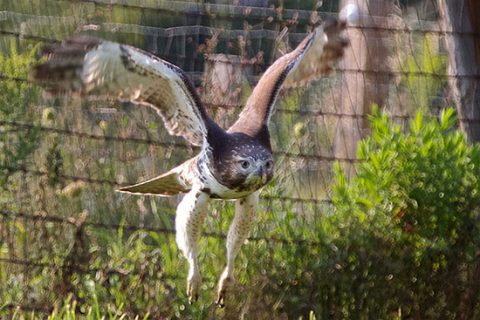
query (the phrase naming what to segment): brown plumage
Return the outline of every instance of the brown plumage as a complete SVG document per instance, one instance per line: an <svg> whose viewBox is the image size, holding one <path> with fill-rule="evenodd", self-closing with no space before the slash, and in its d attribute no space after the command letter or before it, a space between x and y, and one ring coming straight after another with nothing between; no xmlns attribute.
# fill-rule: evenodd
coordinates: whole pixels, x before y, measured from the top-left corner
<svg viewBox="0 0 480 320"><path fill-rule="evenodd" d="M138 184L120 189L119 191L136 194L150 194L168 196L186 192L177 208L176 225L176 239L178 246L188 261L190 269L187 279L187 293L191 302L197 299L201 281L197 260L198 244L201 224L205 218L209 200L216 198L236 200L235 215L227 236L227 264L219 280L217 304L223 305L228 286L233 282L233 262L250 229L257 210L259 190L272 179L274 167L268 125L280 87L295 87L310 79L324 75L332 69L332 65L342 54L347 42L342 34L345 24L332 19L317 28L301 42L295 50L279 58L263 75L253 91L237 121L226 131L216 124L208 115L190 81L181 69L151 54L132 47L85 36L77 36L65 41L60 46L46 47L45 52L47 61L35 67L32 72L32 79L39 83L49 92L54 94L75 93L83 96L96 95L130 101L143 105L147 105L157 110L170 134L182 136L191 143L202 147L198 155L160 176Z"/></svg>
<svg viewBox="0 0 480 320"><path fill-rule="evenodd" d="M83 96L94 95L127 100L141 104L146 104L154 108L162 118L166 127L170 134L182 136L191 143L195 145L202 145L206 130L205 123L209 118L194 88L184 72L179 68L151 54L136 48L86 36L75 36L58 45L49 46L44 49L47 61L34 67L31 74L33 81L41 84L47 92L54 95L63 94L79 94Z"/></svg>
<svg viewBox="0 0 480 320"><path fill-rule="evenodd" d="M344 49L348 44L348 40L343 36L342 31L346 28L346 23L334 19L324 22L321 28L317 28L311 33L291 52L282 56L269 67L254 89L239 117L239 118L229 130L229 132L243 132L252 136L257 134L261 131L263 126L268 124L276 98L280 88L292 88L302 85L306 82L325 75L331 72L333 65L343 54Z"/></svg>

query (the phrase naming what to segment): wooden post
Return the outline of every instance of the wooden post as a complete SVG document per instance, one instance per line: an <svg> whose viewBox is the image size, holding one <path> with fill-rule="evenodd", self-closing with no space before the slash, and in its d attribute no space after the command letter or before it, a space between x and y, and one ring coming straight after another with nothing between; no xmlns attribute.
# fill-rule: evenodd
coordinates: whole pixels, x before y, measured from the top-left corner
<svg viewBox="0 0 480 320"><path fill-rule="evenodd" d="M458 0L454 1L446 0L438 0L438 6L440 10L442 27L445 32L445 40L449 58L449 74L454 75L458 75L458 77L449 77L450 95L460 117L468 120L460 122L460 127L466 134L470 142L476 142L480 141L480 93L479 64L480 66L480 22L478 18L478 14L480 9L480 3L476 0ZM468 121L469 118L475 121Z"/></svg>
<svg viewBox="0 0 480 320"><path fill-rule="evenodd" d="M388 94L388 87L389 79L385 72L391 69L388 63L389 50L384 39L389 35L379 28L388 27L390 15L396 13L397 7L393 1L373 0L342 0L342 8L350 7L358 11L355 15L356 19L349 24L353 25L347 29L347 34L350 41L350 46L346 51L341 68L344 69L342 79L342 95L339 113L358 116L346 116L338 119L334 142L334 155L338 158L356 158L356 147L359 140L367 135L369 131L368 121L363 116L370 113L372 104L384 105ZM347 165L347 172L351 174L351 166Z"/></svg>

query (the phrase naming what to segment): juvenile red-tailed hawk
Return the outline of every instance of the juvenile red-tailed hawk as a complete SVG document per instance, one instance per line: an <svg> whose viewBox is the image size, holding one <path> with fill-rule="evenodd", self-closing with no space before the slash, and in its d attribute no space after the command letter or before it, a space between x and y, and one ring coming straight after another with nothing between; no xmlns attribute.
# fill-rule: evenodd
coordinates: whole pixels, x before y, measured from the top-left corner
<svg viewBox="0 0 480 320"><path fill-rule="evenodd" d="M229 229L226 242L227 250L227 264L219 279L217 304L223 306L227 289L233 278L234 260L249 232L257 212L259 192L272 178L274 168L268 126L278 92L284 84L292 86L303 79L324 75L332 69L332 65L342 54L348 41L341 35L346 23L335 20L329 20L318 27L301 42L295 50L283 56L268 68L254 89L237 121L226 131L220 127L210 118L187 76L181 69L153 55L133 47L86 36L75 36L54 47L46 48L47 61L35 67L32 73L33 79L53 94L73 93L106 96L150 106L158 112L170 134L182 136L192 144L202 146L199 154L166 173L145 182L119 189L123 192L167 196L186 193L177 208L176 223L176 242L190 264L187 282L187 293L191 303L197 299L201 281L197 263L198 243L201 225L206 215L208 202L212 199L235 199L235 216Z"/></svg>

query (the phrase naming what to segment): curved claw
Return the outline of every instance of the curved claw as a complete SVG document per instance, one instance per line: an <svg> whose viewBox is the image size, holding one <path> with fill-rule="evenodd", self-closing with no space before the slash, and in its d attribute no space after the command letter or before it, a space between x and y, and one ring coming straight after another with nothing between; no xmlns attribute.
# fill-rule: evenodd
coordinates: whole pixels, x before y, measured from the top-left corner
<svg viewBox="0 0 480 320"><path fill-rule="evenodd" d="M193 303L198 301L198 294L196 293L192 293L190 290L188 293L188 301L191 306Z"/></svg>
<svg viewBox="0 0 480 320"><path fill-rule="evenodd" d="M216 301L216 305L220 308L223 308L225 305L225 298L223 294L222 296L218 296Z"/></svg>
<svg viewBox="0 0 480 320"><path fill-rule="evenodd" d="M228 276L224 273L221 277L219 281L217 297L216 303L218 307L222 308L225 306L226 294L226 293L231 286L234 280L232 276Z"/></svg>
<svg viewBox="0 0 480 320"><path fill-rule="evenodd" d="M187 294L189 303L192 304L198 300L198 296L199 296L198 292L202 282L200 274L196 273L193 274L193 275L188 278L187 285Z"/></svg>

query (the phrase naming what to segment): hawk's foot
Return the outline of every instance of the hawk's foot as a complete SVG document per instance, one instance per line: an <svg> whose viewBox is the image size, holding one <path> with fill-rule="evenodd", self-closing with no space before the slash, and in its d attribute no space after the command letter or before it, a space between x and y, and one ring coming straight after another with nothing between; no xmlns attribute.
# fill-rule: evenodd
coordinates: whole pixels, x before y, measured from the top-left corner
<svg viewBox="0 0 480 320"><path fill-rule="evenodd" d="M226 296L226 292L230 289L234 281L233 276L228 274L226 270L222 273L222 274L219 280L216 304L222 309L225 305Z"/></svg>
<svg viewBox="0 0 480 320"><path fill-rule="evenodd" d="M192 304L198 300L198 296L199 290L202 282L201 275L197 272L195 272L190 275L189 276L187 282L187 292L189 303Z"/></svg>

